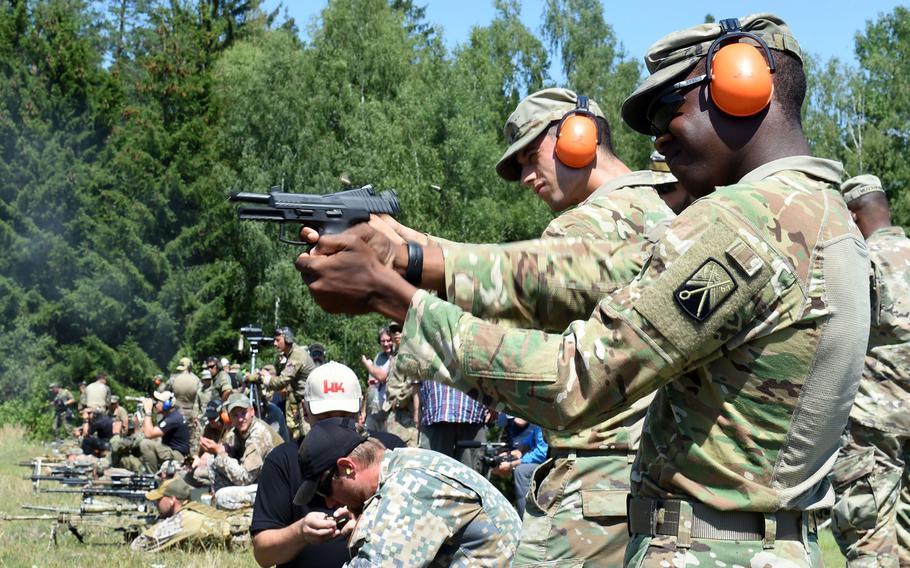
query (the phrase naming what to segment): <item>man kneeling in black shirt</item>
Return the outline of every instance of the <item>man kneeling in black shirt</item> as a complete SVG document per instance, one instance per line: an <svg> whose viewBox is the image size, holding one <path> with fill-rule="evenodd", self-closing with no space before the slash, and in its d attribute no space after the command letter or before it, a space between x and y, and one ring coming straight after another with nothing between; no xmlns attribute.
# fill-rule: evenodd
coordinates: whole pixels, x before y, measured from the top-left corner
<svg viewBox="0 0 910 568"><path fill-rule="evenodd" d="M278 446L267 456L260 476L251 529L254 557L261 566L324 568L339 568L350 559L343 532L337 527L333 514L321 497L316 497L308 507L293 505L293 499L303 480L298 460L298 443L288 442ZM362 392L358 379L351 369L339 363L331 362L318 367L310 374L306 383L303 408L305 418L310 424L333 417L348 417L362 421ZM369 432L390 449L406 446L401 439L391 434L380 432Z"/></svg>
<svg viewBox="0 0 910 568"><path fill-rule="evenodd" d="M115 423L112 418L106 415L101 407L87 407L83 412L84 423L81 428L77 429L78 435L82 436L82 449L83 453L102 457L110 448L110 441L114 434L120 432L114 432Z"/></svg>

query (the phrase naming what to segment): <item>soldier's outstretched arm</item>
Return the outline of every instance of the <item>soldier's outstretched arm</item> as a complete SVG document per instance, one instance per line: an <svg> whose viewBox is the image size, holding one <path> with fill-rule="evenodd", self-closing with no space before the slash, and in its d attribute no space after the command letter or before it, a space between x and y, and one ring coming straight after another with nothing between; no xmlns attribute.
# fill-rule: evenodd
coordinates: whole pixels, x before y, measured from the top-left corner
<svg viewBox="0 0 910 568"><path fill-rule="evenodd" d="M754 319L757 306L776 306L783 291L796 280L769 248L746 244L750 238L730 214L715 205L692 205L694 214L678 219L658 245L640 277L601 302L587 320L575 321L560 335L534 330L505 328L477 318L408 284L393 270L379 263L366 245L352 234L323 239L313 252L299 256L297 265L318 303L331 312L376 311L404 323L404 333L394 372L405 377L434 380L455 386L488 405L502 404L513 412L549 429L575 429L600 423L612 413L664 385L684 371L719 355L719 348ZM598 262L597 256L578 261ZM801 305L784 309L802 309Z"/></svg>

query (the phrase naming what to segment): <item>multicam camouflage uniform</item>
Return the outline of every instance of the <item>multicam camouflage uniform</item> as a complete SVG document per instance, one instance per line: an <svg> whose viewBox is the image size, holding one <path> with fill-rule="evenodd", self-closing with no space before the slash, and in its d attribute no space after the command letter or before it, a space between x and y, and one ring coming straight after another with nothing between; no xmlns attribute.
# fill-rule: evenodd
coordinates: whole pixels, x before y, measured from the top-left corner
<svg viewBox="0 0 910 568"><path fill-rule="evenodd" d="M449 383L485 403L503 402L527 419L554 430L576 430L604 421L656 389L633 470L630 526L634 535L625 559L632 566L670 566L688 556L701 563L787 562L805 567L818 552L809 511L830 506L834 497L827 479L857 386L869 325L869 296L853 292L866 286L867 257L863 240L837 190L842 168L836 162L801 156L775 160L756 169L735 185L721 188L689 206L672 224L654 247L640 276L601 301L588 321L574 321L561 336L538 331L507 329L479 320L421 290L413 297L394 372ZM609 258L582 257L584 249L596 250L597 242L575 239L540 240L523 245L526 265L545 267L558 265L565 281L572 281L571 268L597 263L610 276Z"/></svg>
<svg viewBox="0 0 910 568"><path fill-rule="evenodd" d="M513 507L486 479L454 459L432 451L412 448L386 450L382 463L377 492L365 502L364 509L350 538L352 560L346 565L351 567L382 566L465 566L480 567L509 566L519 539L520 521Z"/></svg>
<svg viewBox="0 0 910 568"><path fill-rule="evenodd" d="M630 490L631 464L638 447L643 419L653 395L648 395L610 419L594 427L578 431L545 430L545 434L555 458L541 465L535 473L522 526L522 537L513 566L538 566L558 562L560 566L617 566L621 564L629 538L625 520L627 495ZM658 180L652 171L639 171L617 177L600 188L576 208L555 218L543 232L543 237L576 237L601 238L625 247L628 256L624 261L619 255L613 265L614 275L628 282L642 270L645 258L641 252L645 233L658 236L674 216L651 186ZM463 299L478 296L482 301L500 296L494 268L497 255L488 255L467 266L452 266L447 276L448 299L457 305L472 309ZM549 314L546 329L558 332L572 321L589 315L605 292L596 272L588 284L577 280L574 288L579 295L572 312ZM481 306L478 317L485 317L487 310ZM445 255L453 261L458 255Z"/></svg>
<svg viewBox="0 0 910 568"><path fill-rule="evenodd" d="M271 377L268 387L274 391L289 387L286 404L286 417L288 430L295 439L305 436L309 425L301 418L300 405L304 398L306 379L316 366L309 353L307 347L294 343L288 354L276 363L276 368L280 370L278 375Z"/></svg>
<svg viewBox="0 0 910 568"><path fill-rule="evenodd" d="M157 552L179 545L188 548L210 548L214 546L243 549L250 545L249 530L253 511L249 508L241 512L220 511L208 506L193 501L184 504L177 514L159 522L147 529L130 543L130 548L135 551Z"/></svg>
<svg viewBox="0 0 910 568"><path fill-rule="evenodd" d="M218 373L213 379L212 386L212 397L218 397L223 400L226 400L225 393L230 394L233 390L230 374L226 370L222 369Z"/></svg>
<svg viewBox="0 0 910 568"><path fill-rule="evenodd" d="M902 228L894 226L876 230L867 239L872 265L872 327L863 376L851 414L842 454L835 467L833 478L839 499L832 511L832 529L851 567L886 567L910 564L910 525L908 495L910 467L910 241Z"/></svg>
<svg viewBox="0 0 910 568"><path fill-rule="evenodd" d="M261 419L255 418L244 436L233 429L227 434L224 444L229 448L227 452L214 458L211 463L211 478L216 491L227 486L243 486L256 483L267 455L281 441L277 434Z"/></svg>

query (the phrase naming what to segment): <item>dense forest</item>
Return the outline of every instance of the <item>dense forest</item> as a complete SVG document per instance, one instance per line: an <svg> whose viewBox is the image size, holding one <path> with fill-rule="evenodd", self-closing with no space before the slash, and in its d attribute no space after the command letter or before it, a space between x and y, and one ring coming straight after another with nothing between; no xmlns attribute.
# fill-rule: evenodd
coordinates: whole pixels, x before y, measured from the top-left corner
<svg viewBox="0 0 910 568"><path fill-rule="evenodd" d="M249 322L270 331L280 324L294 328L301 342L321 341L330 358L355 365L361 354L374 354L377 317L342 318L325 314L313 303L291 262L299 250L276 242L277 228L239 221L227 197L232 191L265 191L274 184L293 192L327 193L367 183L399 191L403 223L450 239L474 242L508 241L536 237L551 215L530 193L497 178L492 167L502 150L501 128L505 118L526 93L547 86L566 86L594 97L610 115L618 155L633 167L645 167L651 141L626 129L617 116L620 103L641 78L640 54L624 53L598 0L547 0L538 31L523 25L517 0L494 0L496 17L452 50L413 0L332 0L304 33L280 9L268 14L257 0L11 0L0 5L0 401L0 420L23 420L36 427L52 380L73 386L103 371L112 376L114 392L145 391L153 374L171 372L180 356L246 358L237 351L238 329ZM900 7L867 23L857 22L856 64L809 59L810 93L804 110L806 129L816 155L843 160L848 174L875 173L883 179L899 224L910 223L910 10Z"/></svg>

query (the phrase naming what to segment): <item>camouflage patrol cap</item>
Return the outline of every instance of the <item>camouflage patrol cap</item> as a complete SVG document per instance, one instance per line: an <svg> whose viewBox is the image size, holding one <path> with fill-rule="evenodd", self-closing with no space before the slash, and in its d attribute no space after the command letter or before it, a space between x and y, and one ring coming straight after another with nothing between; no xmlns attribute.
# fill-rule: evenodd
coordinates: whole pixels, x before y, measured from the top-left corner
<svg viewBox="0 0 910 568"><path fill-rule="evenodd" d="M650 74L623 103L621 113L623 119L632 129L645 134L652 134L646 113L651 100L667 86L690 72L705 55L713 42L722 35L722 28L719 22L703 24L672 33L654 43L645 53L645 64ZM800 47L784 21L776 15L765 13L751 15L738 19L742 30L756 35L766 42L772 50L785 51L802 60Z"/></svg>
<svg viewBox="0 0 910 568"><path fill-rule="evenodd" d="M232 393L229 397L225 404L225 409L229 412L236 408L250 408L251 404L247 396L240 393Z"/></svg>
<svg viewBox="0 0 910 568"><path fill-rule="evenodd" d="M146 492L145 498L150 501L156 501L165 496L174 497L182 501L190 500L192 488L180 477L175 477L164 482L157 488Z"/></svg>
<svg viewBox="0 0 910 568"><path fill-rule="evenodd" d="M842 183L840 189L845 201L848 204L862 196L871 193L880 192L884 194L884 190L881 181L877 176L869 174L865 174L850 178Z"/></svg>
<svg viewBox="0 0 910 568"><path fill-rule="evenodd" d="M548 128L551 123L561 120L566 113L576 108L578 97L573 91L560 88L549 88L531 94L520 102L507 120L503 130L504 136L509 146L496 165L496 170L499 176L508 181L519 181L521 170L516 159L516 154L533 141ZM606 118L595 101L589 100L589 111L598 117Z"/></svg>

